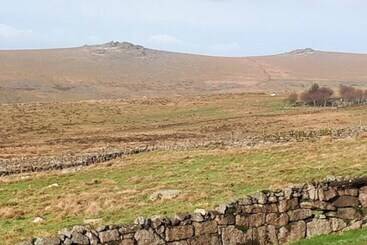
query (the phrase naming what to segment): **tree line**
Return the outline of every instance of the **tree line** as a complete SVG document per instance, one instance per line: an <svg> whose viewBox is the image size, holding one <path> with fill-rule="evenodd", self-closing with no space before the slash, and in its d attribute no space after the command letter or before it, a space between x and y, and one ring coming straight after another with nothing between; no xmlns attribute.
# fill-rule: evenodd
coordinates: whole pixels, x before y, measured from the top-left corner
<svg viewBox="0 0 367 245"><path fill-rule="evenodd" d="M300 102L306 105L315 106L325 106L342 105L347 106L345 105L363 104L367 103L367 90L358 89L351 86L341 85L339 87L339 97L336 96L332 97L335 93L331 88L325 87L320 87L316 82L307 90L299 94L294 92L288 95L287 101L292 104L297 104L295 103Z"/></svg>

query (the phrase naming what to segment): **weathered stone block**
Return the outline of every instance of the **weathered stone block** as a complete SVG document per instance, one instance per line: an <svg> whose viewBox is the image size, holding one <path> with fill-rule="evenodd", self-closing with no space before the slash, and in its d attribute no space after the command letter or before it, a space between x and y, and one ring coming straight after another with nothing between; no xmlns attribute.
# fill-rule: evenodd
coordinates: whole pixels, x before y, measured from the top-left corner
<svg viewBox="0 0 367 245"><path fill-rule="evenodd" d="M214 221L210 221L199 223L194 223L195 236L203 235L206 234L210 234L217 233L218 229L218 227L216 221L212 220Z"/></svg>
<svg viewBox="0 0 367 245"><path fill-rule="evenodd" d="M61 230L57 233L60 235L64 236L68 238L71 238L72 234L72 231L68 229L65 228Z"/></svg>
<svg viewBox="0 0 367 245"><path fill-rule="evenodd" d="M274 213L278 212L278 205L274 203L270 204L268 204L264 205L265 212L268 213Z"/></svg>
<svg viewBox="0 0 367 245"><path fill-rule="evenodd" d="M201 222L205 220L204 216L199 213L195 213L191 215L191 220L195 222Z"/></svg>
<svg viewBox="0 0 367 245"><path fill-rule="evenodd" d="M99 240L97 236L91 232L87 232L86 235L87 236L89 240L89 244L92 245L97 245L99 242Z"/></svg>
<svg viewBox="0 0 367 245"><path fill-rule="evenodd" d="M59 245L60 243L60 242L59 238L54 237L50 237L48 238L37 238L34 243L36 245Z"/></svg>
<svg viewBox="0 0 367 245"><path fill-rule="evenodd" d="M266 208L265 205L259 204L253 204L251 205L241 206L240 210L242 211L240 212L247 214L260 213L264 213L266 212Z"/></svg>
<svg viewBox="0 0 367 245"><path fill-rule="evenodd" d="M113 241L118 241L120 239L120 235L118 231L118 230L114 229L116 230L110 230L104 231L99 233L99 238L101 242L101 243L105 243Z"/></svg>
<svg viewBox="0 0 367 245"><path fill-rule="evenodd" d="M290 230L289 234L288 241L296 241L305 238L306 232L306 223L303 221L297 221L299 222L291 223L290 226Z"/></svg>
<svg viewBox="0 0 367 245"><path fill-rule="evenodd" d="M71 239L70 238L66 238L63 242L63 245L72 245L73 243Z"/></svg>
<svg viewBox="0 0 367 245"><path fill-rule="evenodd" d="M314 201L304 201L300 203L300 207L303 208L309 209L313 209L315 208Z"/></svg>
<svg viewBox="0 0 367 245"><path fill-rule="evenodd" d="M238 203L241 205L249 205L253 204L253 201L251 196L247 196L243 198L239 200L238 199Z"/></svg>
<svg viewBox="0 0 367 245"><path fill-rule="evenodd" d="M252 229L242 230L237 229L235 226L229 226L222 229L222 239L223 245L230 245L247 244L251 244L252 240L252 235L253 231Z"/></svg>
<svg viewBox="0 0 367 245"><path fill-rule="evenodd" d="M350 220L359 219L362 217L361 213L359 212L354 208L338 208L336 212L336 217L346 220Z"/></svg>
<svg viewBox="0 0 367 245"><path fill-rule="evenodd" d="M359 200L361 204L363 207L367 207L367 187L362 187L361 189L360 187L359 196Z"/></svg>
<svg viewBox="0 0 367 245"><path fill-rule="evenodd" d="M284 187L284 191L283 189L285 199L291 199L293 191L294 190L290 187L286 187L285 189Z"/></svg>
<svg viewBox="0 0 367 245"><path fill-rule="evenodd" d="M284 213L270 213L272 214L267 214L266 219L266 223L270 225L278 226L283 226L289 223L289 218L288 214Z"/></svg>
<svg viewBox="0 0 367 245"><path fill-rule="evenodd" d="M138 245L157 245L164 244L164 241L156 234L150 229L151 230L141 229L143 230L139 230L135 233L134 237L137 242Z"/></svg>
<svg viewBox="0 0 367 245"><path fill-rule="evenodd" d="M222 204L217 207L214 209L220 214L225 214L227 210L227 204Z"/></svg>
<svg viewBox="0 0 367 245"><path fill-rule="evenodd" d="M281 227L279 230L278 235L278 239L279 243L281 243L282 244L287 242L288 241L289 233L290 232L288 228L286 227Z"/></svg>
<svg viewBox="0 0 367 245"><path fill-rule="evenodd" d="M324 201L313 201L309 202L302 202L300 205L301 208L311 209L320 210L325 210L332 211L336 210L336 207L329 203Z"/></svg>
<svg viewBox="0 0 367 245"><path fill-rule="evenodd" d="M135 245L135 241L132 239L126 239L122 240L119 244L120 245Z"/></svg>
<svg viewBox="0 0 367 245"><path fill-rule="evenodd" d="M174 241L181 240L193 237L194 233L194 230L192 225L185 225L181 226L176 226L170 227L166 229L166 240L169 241Z"/></svg>
<svg viewBox="0 0 367 245"><path fill-rule="evenodd" d="M347 225L345 221L341 219L337 218L332 218L330 219L331 223L331 227L333 232L336 232L341 230L345 228Z"/></svg>
<svg viewBox="0 0 367 245"><path fill-rule="evenodd" d="M265 244L278 244L277 231L276 227L272 225L268 225L267 227L266 225L267 237L267 243Z"/></svg>
<svg viewBox="0 0 367 245"><path fill-rule="evenodd" d="M343 196L353 196L357 197L358 195L359 190L355 188L351 188L353 189L340 189L336 192L338 192L338 195Z"/></svg>
<svg viewBox="0 0 367 245"><path fill-rule="evenodd" d="M264 213L261 213L257 214L252 214L248 216L248 226L251 227L257 227L261 226L265 224L266 215Z"/></svg>
<svg viewBox="0 0 367 245"><path fill-rule="evenodd" d="M358 198L353 196L339 196L333 203L333 205L338 208L343 207L355 207L359 205L360 204Z"/></svg>
<svg viewBox="0 0 367 245"><path fill-rule="evenodd" d="M267 244L267 233L266 228L264 225L253 230L253 241L252 243L258 244L260 245Z"/></svg>
<svg viewBox="0 0 367 245"><path fill-rule="evenodd" d="M235 224L239 226L247 227L248 229L249 225L249 222L248 215L244 216L246 215L236 215L235 220Z"/></svg>
<svg viewBox="0 0 367 245"><path fill-rule="evenodd" d="M278 236L279 243L284 244L282 243L287 243L292 241L296 241L305 238L306 232L306 223L303 221L299 221L290 224L286 226L284 226L279 229Z"/></svg>
<svg viewBox="0 0 367 245"><path fill-rule="evenodd" d="M330 220L324 219L315 219L308 223L307 224L307 237L311 237L320 235L324 234L328 234L332 232L332 229Z"/></svg>
<svg viewBox="0 0 367 245"><path fill-rule="evenodd" d="M321 200L325 200L324 193L324 189L320 187L320 188L317 189L318 200L323 201Z"/></svg>
<svg viewBox="0 0 367 245"><path fill-rule="evenodd" d="M192 245L220 245L221 243L219 237L216 235L202 235L204 236L195 237L189 240L189 244Z"/></svg>
<svg viewBox="0 0 367 245"><path fill-rule="evenodd" d="M302 220L306 219L312 216L313 215L311 210L309 209L296 209L294 210L288 211L289 220L291 221L295 221Z"/></svg>
<svg viewBox="0 0 367 245"><path fill-rule="evenodd" d="M266 204L267 202L267 195L266 197L265 193L261 192L257 192L253 197L256 201L257 199L257 203L262 204Z"/></svg>
<svg viewBox="0 0 367 245"><path fill-rule="evenodd" d="M231 225L235 224L235 216L231 214L226 214L228 215L220 215L216 216L215 220L217 221L218 225Z"/></svg>
<svg viewBox="0 0 367 245"><path fill-rule="evenodd" d="M135 234L133 233L127 233L129 234L124 234L122 235L122 239L133 239Z"/></svg>
<svg viewBox="0 0 367 245"><path fill-rule="evenodd" d="M79 225L75 225L72 229L72 233L79 233L83 234L87 232L87 228L85 226Z"/></svg>
<svg viewBox="0 0 367 245"><path fill-rule="evenodd" d="M278 241L277 234L275 226L262 226L253 230L253 242L249 244L257 244L261 245L274 244L278 244Z"/></svg>
<svg viewBox="0 0 367 245"><path fill-rule="evenodd" d="M74 245L75 244L88 245L89 243L89 241L88 237L82 234L77 232L73 232L72 234L72 238L71 239Z"/></svg>
<svg viewBox="0 0 367 245"><path fill-rule="evenodd" d="M356 222L352 222L350 225L343 229L343 231L347 231L351 230L360 229L362 226L362 221L354 221Z"/></svg>
<svg viewBox="0 0 367 245"><path fill-rule="evenodd" d="M316 187L312 185L308 185L307 189L309 198L312 200L318 200L318 191Z"/></svg>
<svg viewBox="0 0 367 245"><path fill-rule="evenodd" d="M268 202L271 203L277 203L278 202L277 197L273 194L268 197Z"/></svg>
<svg viewBox="0 0 367 245"><path fill-rule="evenodd" d="M177 214L173 217L176 219L180 221L180 222L185 221L191 218L191 215L187 213L179 213L181 214ZM157 217L154 218L156 219L152 219L152 223L153 227L155 224L155 226L159 225L158 226L162 224L163 223L162 216L161 218Z"/></svg>
<svg viewBox="0 0 367 245"><path fill-rule="evenodd" d="M119 232L122 234L130 234L134 233L139 230L140 230L140 226L138 225L123 225L125 226L121 226L119 229Z"/></svg>
<svg viewBox="0 0 367 245"><path fill-rule="evenodd" d="M338 195L337 190L336 192L335 188L331 188L333 187L329 188L328 190L324 190L323 192L323 196L322 200L327 201L328 201L334 198Z"/></svg>
<svg viewBox="0 0 367 245"><path fill-rule="evenodd" d="M278 208L279 212L286 212L290 210L292 210L298 208L299 204L297 197L292 199L286 199L279 201Z"/></svg>

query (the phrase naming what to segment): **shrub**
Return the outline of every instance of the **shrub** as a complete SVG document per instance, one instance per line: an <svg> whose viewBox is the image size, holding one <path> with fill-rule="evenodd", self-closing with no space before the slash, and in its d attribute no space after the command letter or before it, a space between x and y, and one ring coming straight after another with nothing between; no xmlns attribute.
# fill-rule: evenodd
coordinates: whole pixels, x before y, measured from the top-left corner
<svg viewBox="0 0 367 245"><path fill-rule="evenodd" d="M295 104L297 102L298 98L298 94L294 92L293 92L287 97L286 101L291 104Z"/></svg>

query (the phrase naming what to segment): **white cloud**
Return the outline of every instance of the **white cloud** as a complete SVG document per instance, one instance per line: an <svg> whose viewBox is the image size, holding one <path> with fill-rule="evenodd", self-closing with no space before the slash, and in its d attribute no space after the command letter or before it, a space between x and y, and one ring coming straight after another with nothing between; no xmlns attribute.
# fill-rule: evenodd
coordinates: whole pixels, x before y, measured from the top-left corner
<svg viewBox="0 0 367 245"><path fill-rule="evenodd" d="M171 35L165 34L156 34L158 35L153 35L149 37L148 41L153 44L164 45L173 45L182 44L183 42L177 38Z"/></svg>
<svg viewBox="0 0 367 245"><path fill-rule="evenodd" d="M7 39L12 38L16 38L28 36L32 34L32 30L24 30L18 29L14 27L4 24L0 24L0 38L4 38Z"/></svg>

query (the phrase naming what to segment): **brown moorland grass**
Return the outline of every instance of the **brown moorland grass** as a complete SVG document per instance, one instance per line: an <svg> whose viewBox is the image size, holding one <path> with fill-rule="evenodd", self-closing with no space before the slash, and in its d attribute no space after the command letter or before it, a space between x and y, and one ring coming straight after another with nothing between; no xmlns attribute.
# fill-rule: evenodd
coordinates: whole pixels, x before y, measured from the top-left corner
<svg viewBox="0 0 367 245"><path fill-rule="evenodd" d="M211 56L177 53L154 50L126 43L109 43L101 45L87 46L74 48L35 50L0 50L0 103L32 102L39 101L47 102L56 101L73 101L85 99L101 99L182 95L186 96L234 92L277 92L301 91L316 81L324 85L335 88L341 83L362 87L367 87L366 69L367 59L367 54L336 53L305 49L282 54L256 57L215 57Z"/></svg>
<svg viewBox="0 0 367 245"><path fill-rule="evenodd" d="M257 135L270 134L292 130L304 130L328 128L353 127L360 125L367 121L367 112L363 106L338 109L328 108L291 107L284 102L284 98L280 96L273 97L262 94L231 94L227 95L204 96L184 98L127 100L128 101L95 101L68 103L25 104L11 105L0 105L0 159L24 156L52 156L66 154L78 154L97 151L101 149L112 148L120 149L128 146L146 144L183 142L193 140L201 140L205 141L227 139L231 137L244 137Z"/></svg>

